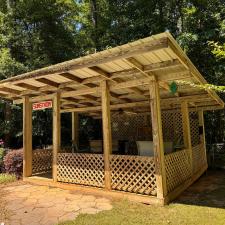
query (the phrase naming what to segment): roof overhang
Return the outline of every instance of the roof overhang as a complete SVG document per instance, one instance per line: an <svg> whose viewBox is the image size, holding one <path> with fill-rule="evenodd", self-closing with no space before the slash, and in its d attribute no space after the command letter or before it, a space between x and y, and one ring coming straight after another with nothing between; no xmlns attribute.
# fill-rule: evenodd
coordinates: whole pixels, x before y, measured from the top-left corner
<svg viewBox="0 0 225 225"><path fill-rule="evenodd" d="M179 84L180 81L196 84L206 84L206 81L180 47L170 33L166 32L120 46L82 57L37 70L0 81L0 96L6 99L13 100L15 104L22 103L23 96L29 96L32 103L44 100L52 99L54 92L61 92L61 112L76 112L89 113L93 115L97 114L101 109L101 98L100 82L104 80L108 80L111 96L111 109L116 110L124 107L131 108L135 111L142 111L149 110L149 85L153 79L159 82L162 109L172 109L179 108L182 101L187 101L190 107L195 109L212 110L224 107L224 103L214 91L202 89L198 87L193 87L183 84ZM176 94L171 94L169 86L171 82L178 82L178 90Z"/></svg>

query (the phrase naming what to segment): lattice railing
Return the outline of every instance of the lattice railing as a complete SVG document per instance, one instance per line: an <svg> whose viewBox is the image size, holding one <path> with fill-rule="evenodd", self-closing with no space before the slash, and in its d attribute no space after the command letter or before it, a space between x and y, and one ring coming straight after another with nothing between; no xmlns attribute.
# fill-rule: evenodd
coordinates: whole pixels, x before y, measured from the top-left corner
<svg viewBox="0 0 225 225"><path fill-rule="evenodd" d="M191 171L188 153L187 150L183 150L181 151L176 152L166 155L165 156L165 161L166 177L167 187L168 193L175 189L177 187L189 178L191 177Z"/></svg>
<svg viewBox="0 0 225 225"><path fill-rule="evenodd" d="M154 157L132 156L110 155L111 177L111 183L112 189L123 191L143 194L148 195L156 195L156 185L155 168Z"/></svg>
<svg viewBox="0 0 225 225"><path fill-rule="evenodd" d="M195 173L199 171L199 169L200 169L206 165L207 163L207 161L204 148L203 144L198 144L200 145L197 145L193 147L192 147L193 163L193 172Z"/></svg>
<svg viewBox="0 0 225 225"><path fill-rule="evenodd" d="M99 187L103 187L104 185L104 164L103 155L101 154L95 154L73 153L60 153L58 154L57 165L57 180L63 182L80 184L85 185L87 185Z"/></svg>
<svg viewBox="0 0 225 225"><path fill-rule="evenodd" d="M38 149L33 151L32 160L32 174L44 173L49 172L52 168L52 149Z"/></svg>
<svg viewBox="0 0 225 225"><path fill-rule="evenodd" d="M191 138L192 146L195 146L199 144L200 142L199 128L199 124L198 113L196 112L189 112L190 122Z"/></svg>

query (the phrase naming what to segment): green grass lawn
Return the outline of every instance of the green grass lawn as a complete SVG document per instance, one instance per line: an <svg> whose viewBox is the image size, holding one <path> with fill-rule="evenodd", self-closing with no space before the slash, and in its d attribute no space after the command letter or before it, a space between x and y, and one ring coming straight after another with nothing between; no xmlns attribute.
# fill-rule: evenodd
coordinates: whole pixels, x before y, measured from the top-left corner
<svg viewBox="0 0 225 225"><path fill-rule="evenodd" d="M175 225L225 225L225 209L219 208L213 208L204 206L190 205L175 203L168 206L162 207L151 206L142 204L133 203L126 201L122 201L120 202L115 202L112 210L108 211L104 211L94 215L80 214L74 221L62 223L59 225L140 225L155 225L153 224L162 225L166 224Z"/></svg>
<svg viewBox="0 0 225 225"><path fill-rule="evenodd" d="M92 215L82 214L77 217L74 221L62 223L59 225L157 225L167 225L165 224L174 225L225 225L225 171L209 171L207 175L204 176L181 195L179 199L175 202L167 206L161 207L134 203L127 201L118 201L113 203L113 209L109 211L103 211L97 214Z"/></svg>
<svg viewBox="0 0 225 225"><path fill-rule="evenodd" d="M15 175L7 174L2 173L1 175L0 173L0 184L5 184L16 181L16 176Z"/></svg>

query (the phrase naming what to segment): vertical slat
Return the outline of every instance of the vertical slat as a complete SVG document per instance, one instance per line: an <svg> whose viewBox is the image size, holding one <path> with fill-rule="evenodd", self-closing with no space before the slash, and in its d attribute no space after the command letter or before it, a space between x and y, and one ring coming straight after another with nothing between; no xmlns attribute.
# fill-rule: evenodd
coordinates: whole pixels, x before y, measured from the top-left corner
<svg viewBox="0 0 225 225"><path fill-rule="evenodd" d="M78 148L79 135L78 137L79 133L78 130L79 124L78 113L74 112L72 112L72 142L74 146L75 144Z"/></svg>
<svg viewBox="0 0 225 225"><path fill-rule="evenodd" d="M185 149L187 149L189 154L190 162L190 166L192 173L193 171L193 163L192 146L191 140L190 123L189 112L188 108L188 104L185 100L185 102L182 102L181 105L182 122L183 130L183 134Z"/></svg>
<svg viewBox="0 0 225 225"><path fill-rule="evenodd" d="M23 100L23 149L24 153L23 160L23 175L24 177L28 177L32 175L32 106L29 100L29 97L25 96Z"/></svg>
<svg viewBox="0 0 225 225"><path fill-rule="evenodd" d="M157 82L156 81L152 81L149 88L150 94L151 115L152 123L152 130L154 147L154 151L156 162L156 172L157 192L157 198L163 198L167 195L166 178L165 164L164 155L163 136L162 129L161 112L160 103L159 86Z"/></svg>
<svg viewBox="0 0 225 225"><path fill-rule="evenodd" d="M204 118L204 114L203 110L199 110L201 111L198 111L199 125L201 128L202 126L202 130L203 132L200 136L200 142L202 146L202 150L204 151L205 159L206 164L207 162L207 157L206 148L205 133Z"/></svg>
<svg viewBox="0 0 225 225"><path fill-rule="evenodd" d="M57 180L57 155L60 149L61 143L61 123L60 106L60 93L56 92L53 98L53 167L52 165L53 181L56 182Z"/></svg>
<svg viewBox="0 0 225 225"><path fill-rule="evenodd" d="M106 189L109 190L111 189L111 181L110 162L110 155L112 152L112 143L111 128L111 124L110 105L110 97L108 85L107 81L103 81L102 83L101 81L102 96L101 94L102 106L102 114L103 130L103 134L104 154L104 158L105 186Z"/></svg>

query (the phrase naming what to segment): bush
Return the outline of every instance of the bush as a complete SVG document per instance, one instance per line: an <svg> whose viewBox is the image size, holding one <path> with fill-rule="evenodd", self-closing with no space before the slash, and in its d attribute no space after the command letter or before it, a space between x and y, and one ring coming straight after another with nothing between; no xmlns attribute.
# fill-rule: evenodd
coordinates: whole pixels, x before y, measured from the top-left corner
<svg viewBox="0 0 225 225"><path fill-rule="evenodd" d="M15 174L17 178L21 177L22 176L23 166L23 150L21 149L17 150L12 150L8 152L4 158L4 162L5 172L11 174Z"/></svg>
<svg viewBox="0 0 225 225"><path fill-rule="evenodd" d="M5 150L2 148L0 148L0 173L3 172L3 166L4 168L3 159L5 154Z"/></svg>
<svg viewBox="0 0 225 225"><path fill-rule="evenodd" d="M0 174L0 184L4 184L16 181L16 176L13 174Z"/></svg>

